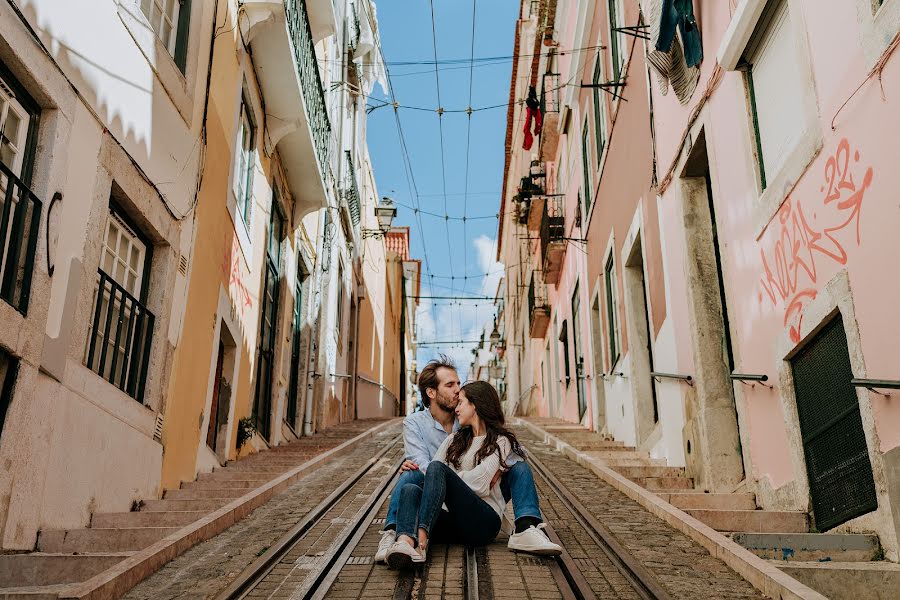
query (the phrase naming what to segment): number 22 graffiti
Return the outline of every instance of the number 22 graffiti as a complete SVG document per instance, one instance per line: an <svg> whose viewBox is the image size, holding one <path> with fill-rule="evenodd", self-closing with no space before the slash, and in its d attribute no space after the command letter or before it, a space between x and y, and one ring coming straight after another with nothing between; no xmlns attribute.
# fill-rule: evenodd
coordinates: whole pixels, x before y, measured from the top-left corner
<svg viewBox="0 0 900 600"><path fill-rule="evenodd" d="M841 140L834 154L828 157L824 170L825 183L820 188L823 198L820 203L812 202L806 207L798 200L788 196L776 214L774 242L760 249L763 271L760 283L759 299L762 303L765 294L776 307L784 303L784 324L792 341L799 342L804 307L817 296L818 271L817 260L827 260L843 267L848 261L847 251L836 234L855 226L857 246L861 243L859 223L864 196L873 179L873 168L866 168L861 178L854 179L854 172L859 176L860 151L852 152L847 138Z"/></svg>

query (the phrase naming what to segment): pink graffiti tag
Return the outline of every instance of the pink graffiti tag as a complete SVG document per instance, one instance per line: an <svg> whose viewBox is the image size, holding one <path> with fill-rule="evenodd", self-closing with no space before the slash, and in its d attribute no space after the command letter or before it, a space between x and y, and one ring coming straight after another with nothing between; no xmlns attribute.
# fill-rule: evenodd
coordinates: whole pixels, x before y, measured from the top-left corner
<svg viewBox="0 0 900 600"><path fill-rule="evenodd" d="M789 196L777 212L777 237L768 254L765 248L759 249L764 273L761 279L760 302L764 291L774 306L785 301L784 324L792 340L799 343L803 308L817 296L818 273L816 259L823 256L830 261L842 266L847 264L848 254L836 235L855 222L856 244L861 244L859 223L864 195L873 180L873 169L868 166L858 186L850 172L850 144L842 138L836 151L825 163L825 182L819 190L825 195L820 204L804 209L804 205ZM853 163L859 163L860 156L858 149L853 155Z"/></svg>
<svg viewBox="0 0 900 600"><path fill-rule="evenodd" d="M228 285L229 289L235 288L241 307L241 312L252 306L252 300L249 291L243 282L243 272L241 262L241 251L239 246L239 242L235 237L231 236L230 244L227 235L224 244L223 261L221 266L223 274L228 280Z"/></svg>

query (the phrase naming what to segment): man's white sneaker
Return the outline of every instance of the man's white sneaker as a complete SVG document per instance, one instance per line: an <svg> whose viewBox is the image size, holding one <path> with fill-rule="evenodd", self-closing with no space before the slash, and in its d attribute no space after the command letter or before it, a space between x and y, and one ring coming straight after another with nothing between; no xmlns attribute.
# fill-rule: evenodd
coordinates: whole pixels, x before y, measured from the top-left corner
<svg viewBox="0 0 900 600"><path fill-rule="evenodd" d="M558 545L550 541L543 529L546 525L542 523L536 526L531 526L523 532L511 535L508 542L508 548L513 551L524 552L544 556L559 556L562 552L562 548Z"/></svg>
<svg viewBox="0 0 900 600"><path fill-rule="evenodd" d="M379 564L385 562L389 550L396 540L396 532L393 530L386 530L381 532L381 538L379 542L377 551L374 558L375 562Z"/></svg>
<svg viewBox="0 0 900 600"><path fill-rule="evenodd" d="M415 562L416 564L425 562L425 556L424 552L420 553L419 551L403 541L396 541L389 549L387 553L386 560L387 564L393 569L400 570L411 568Z"/></svg>

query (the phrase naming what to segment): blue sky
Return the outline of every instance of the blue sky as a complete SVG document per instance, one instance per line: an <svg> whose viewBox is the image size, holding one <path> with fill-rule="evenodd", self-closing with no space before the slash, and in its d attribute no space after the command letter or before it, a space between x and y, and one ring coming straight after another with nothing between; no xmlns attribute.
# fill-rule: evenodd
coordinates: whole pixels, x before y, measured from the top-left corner
<svg viewBox="0 0 900 600"><path fill-rule="evenodd" d="M438 90L433 63L432 6L428 0L376 0L382 44L397 101L402 106L426 108L431 110L398 109L411 164L413 183L407 176L392 107L373 109L368 120L368 141L380 195L391 195L399 205L395 224L411 226L411 254L423 260L422 295L437 296L493 295L503 266L494 262L497 219L487 217L498 213L503 166L506 116L512 61L507 59L479 65L478 58L511 56L519 4L514 0L475 0L474 68L470 70L472 52L473 0L433 0L441 106L447 111L475 108L470 120L464 112L443 114L443 158L438 113ZM493 312L492 304L455 300L421 300L417 317L419 342L476 339ZM453 356L465 377L472 345L420 346L417 359L420 366L441 351ZM450 220L410 210L414 207L454 218ZM386 97L377 86L373 96ZM477 108L498 105L504 106L483 111ZM372 98L370 105L381 104Z"/></svg>

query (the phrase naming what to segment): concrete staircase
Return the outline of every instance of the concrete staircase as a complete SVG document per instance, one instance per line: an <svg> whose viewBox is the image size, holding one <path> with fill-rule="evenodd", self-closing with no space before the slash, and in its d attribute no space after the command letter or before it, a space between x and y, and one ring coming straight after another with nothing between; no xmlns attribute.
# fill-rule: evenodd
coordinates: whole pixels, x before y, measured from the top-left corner
<svg viewBox="0 0 900 600"><path fill-rule="evenodd" d="M574 424L557 419L530 417L528 421L641 486L710 527L729 536L737 543L810 587L835 600L880 600L900 598L900 565L877 559L882 555L878 537L870 534L846 534L810 533L807 514L796 511L771 511L758 509L754 493L745 492L723 493L709 493L695 489L693 479L687 476L683 468L666 466L664 461L650 459L647 454Z"/></svg>
<svg viewBox="0 0 900 600"><path fill-rule="evenodd" d="M35 552L20 554L0 554L0 600L15 599L41 600L57 598L67 585L87 580L146 548L239 498L314 457L358 435L373 424L363 422L365 427L347 424L315 436L304 438L290 444L259 453L198 476L195 481L185 482L177 489L165 490L161 499L152 499L139 503L139 509L131 512L94 513L88 528L40 531Z"/></svg>

